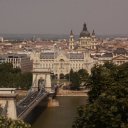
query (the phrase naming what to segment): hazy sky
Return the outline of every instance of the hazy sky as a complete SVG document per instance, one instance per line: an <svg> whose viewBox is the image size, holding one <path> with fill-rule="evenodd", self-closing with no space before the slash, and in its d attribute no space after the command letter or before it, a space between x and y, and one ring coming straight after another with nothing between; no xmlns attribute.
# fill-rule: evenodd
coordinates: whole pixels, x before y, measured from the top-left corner
<svg viewBox="0 0 128 128"><path fill-rule="evenodd" d="M128 34L128 0L0 0L0 33L19 33L50 34L68 34L72 28L74 34L78 34L81 32L83 25L84 22L88 23L87 24L88 29L90 32L94 29L97 34Z"/></svg>

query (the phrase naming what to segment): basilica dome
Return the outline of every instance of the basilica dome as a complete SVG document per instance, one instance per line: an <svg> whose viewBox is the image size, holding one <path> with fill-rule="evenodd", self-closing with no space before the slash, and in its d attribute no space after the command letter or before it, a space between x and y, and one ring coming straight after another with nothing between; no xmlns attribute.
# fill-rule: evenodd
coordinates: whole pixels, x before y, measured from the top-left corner
<svg viewBox="0 0 128 128"><path fill-rule="evenodd" d="M82 32L80 33L80 37L90 37L90 33L88 32L86 24L84 23Z"/></svg>

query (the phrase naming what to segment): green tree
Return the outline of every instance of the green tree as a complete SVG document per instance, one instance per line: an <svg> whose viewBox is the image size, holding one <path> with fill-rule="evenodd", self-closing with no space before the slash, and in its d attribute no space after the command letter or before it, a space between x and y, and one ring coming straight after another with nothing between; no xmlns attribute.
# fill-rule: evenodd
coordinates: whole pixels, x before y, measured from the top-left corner
<svg viewBox="0 0 128 128"><path fill-rule="evenodd" d="M80 87L81 86L87 84L89 74L88 73L85 69L81 69L77 72L74 72L73 69L71 69L69 74L67 74L65 75L66 79L70 81L71 83L71 88L75 89L79 89Z"/></svg>
<svg viewBox="0 0 128 128"><path fill-rule="evenodd" d="M76 120L73 125L73 128L127 128L128 126L128 87L126 86L122 86L122 84L121 83L117 83L119 84L111 85L113 86L106 91L107 92L102 93L99 97L94 103L86 105L85 107L82 107L78 109L78 118L76 118Z"/></svg>
<svg viewBox="0 0 128 128"><path fill-rule="evenodd" d="M24 89L29 89L31 87L32 83L32 73L22 73L19 80L20 80L19 84L19 88L20 87Z"/></svg>
<svg viewBox="0 0 128 128"><path fill-rule="evenodd" d="M32 83L32 73L23 73L22 74L21 69L17 68L13 68L13 65L10 63L2 63L4 64L0 64L0 87L12 87L16 88L20 87L26 89L30 88L30 87Z"/></svg>
<svg viewBox="0 0 128 128"><path fill-rule="evenodd" d="M78 108L78 116L74 122L73 127L74 128L127 128L128 126L128 63L118 66L116 66L110 63L105 63L105 64L101 66L102 65L96 66L96 64L92 70L92 73L90 77L90 88L89 97L91 102L87 102L89 103L85 106L81 107Z"/></svg>
<svg viewBox="0 0 128 128"><path fill-rule="evenodd" d="M10 63L3 63L1 64L0 65L0 72L4 73L5 72L12 72L13 68L13 65Z"/></svg>
<svg viewBox="0 0 128 128"><path fill-rule="evenodd" d="M74 72L72 75L71 80L71 86L70 84L71 88L71 89L76 90L78 90L80 87L80 80L78 72Z"/></svg>
<svg viewBox="0 0 128 128"><path fill-rule="evenodd" d="M91 70L91 74L89 78L89 88L90 90L88 94L89 96L89 100L90 102L94 102L99 96L102 92L104 92L107 88L111 87L111 84L115 82L115 79L117 75L117 70L116 66L111 63L106 63L103 65L95 65Z"/></svg>
<svg viewBox="0 0 128 128"><path fill-rule="evenodd" d="M81 68L78 72L79 77L80 81L80 85L86 85L88 82L89 75L87 71L88 70L82 69Z"/></svg>
<svg viewBox="0 0 128 128"><path fill-rule="evenodd" d="M13 120L6 117L4 117L0 116L0 128L31 128L31 125L23 122L24 121L18 120Z"/></svg>
<svg viewBox="0 0 128 128"><path fill-rule="evenodd" d="M69 74L66 74L65 77L68 82L69 80Z"/></svg>
<svg viewBox="0 0 128 128"><path fill-rule="evenodd" d="M72 82L74 78L72 77L74 77L74 73L73 69L71 69L69 75L69 81Z"/></svg>

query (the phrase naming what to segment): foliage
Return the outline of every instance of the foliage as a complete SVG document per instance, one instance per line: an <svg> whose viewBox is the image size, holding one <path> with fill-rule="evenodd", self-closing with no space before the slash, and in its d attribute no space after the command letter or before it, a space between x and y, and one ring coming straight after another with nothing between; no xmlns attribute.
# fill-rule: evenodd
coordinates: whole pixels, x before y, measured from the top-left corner
<svg viewBox="0 0 128 128"><path fill-rule="evenodd" d="M14 120L4 117L0 116L0 128L30 128L32 127L28 124L23 122L24 121L18 120Z"/></svg>
<svg viewBox="0 0 128 128"><path fill-rule="evenodd" d="M79 74L76 72L75 71L72 75L71 80L71 86L70 84L71 88L71 89L76 90L78 90L80 85L80 83Z"/></svg>
<svg viewBox="0 0 128 128"><path fill-rule="evenodd" d="M111 63L108 62L103 65L95 65L92 69L92 71L89 79L90 84L89 86L90 90L89 95L89 101L87 105L78 108L78 116L74 122L73 127L74 128L128 128L128 63L122 64L124 65L117 66Z"/></svg>
<svg viewBox="0 0 128 128"><path fill-rule="evenodd" d="M73 69L71 69L69 74L67 74L65 75L66 79L70 81L71 83L71 89L74 89L72 90L77 89L77 91L80 87L81 86L86 84L87 83L89 74L88 73L85 69L81 69L77 72L74 72Z"/></svg>
<svg viewBox="0 0 128 128"><path fill-rule="evenodd" d="M71 69L69 75L69 81L72 82L74 78L74 73L73 69Z"/></svg>
<svg viewBox="0 0 128 128"><path fill-rule="evenodd" d="M22 73L20 69L18 68L13 68L13 65L10 63L3 63L5 64L0 64L0 87L12 87L16 88L20 87L23 88L27 89L25 88L30 88L32 81L32 73Z"/></svg>
<svg viewBox="0 0 128 128"><path fill-rule="evenodd" d="M86 85L88 83L88 79L89 75L87 71L88 70L83 69L80 69L78 72L80 81L80 85Z"/></svg>
<svg viewBox="0 0 128 128"><path fill-rule="evenodd" d="M80 109L78 109L79 115L79 117L78 117L73 125L73 128L109 128L127 128L128 126L128 91L128 87L127 89L123 87L120 88L120 86L118 83L118 87L114 87L114 86L109 90L106 92L101 94L97 100L93 103L88 105L87 106Z"/></svg>
<svg viewBox="0 0 128 128"><path fill-rule="evenodd" d="M27 89L31 87L32 81L32 73L28 72L29 73L25 73L21 74L20 85L21 88Z"/></svg>
<svg viewBox="0 0 128 128"><path fill-rule="evenodd" d="M95 65L91 70L91 74L89 78L89 89L90 87L89 96L89 102L93 102L98 98L100 94L106 90L107 88L111 87L111 84L115 82L117 75L117 69L115 65L109 62L108 62L103 65Z"/></svg>

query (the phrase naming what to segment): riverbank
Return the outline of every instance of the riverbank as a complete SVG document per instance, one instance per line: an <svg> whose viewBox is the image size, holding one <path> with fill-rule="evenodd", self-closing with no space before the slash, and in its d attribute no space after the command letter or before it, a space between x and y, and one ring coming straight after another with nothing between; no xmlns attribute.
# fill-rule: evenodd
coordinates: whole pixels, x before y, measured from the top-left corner
<svg viewBox="0 0 128 128"><path fill-rule="evenodd" d="M59 88L57 92L57 96L84 96L88 97L88 93L87 95L88 91L89 90L82 90L78 91L68 90L64 90L61 88Z"/></svg>
<svg viewBox="0 0 128 128"><path fill-rule="evenodd" d="M58 88L57 95L55 96L84 96L88 97L88 93L87 95L88 91L88 90L72 91L74 90L63 90L62 88ZM26 95L28 91L26 90L16 90L16 92L20 98L21 97L27 96Z"/></svg>

